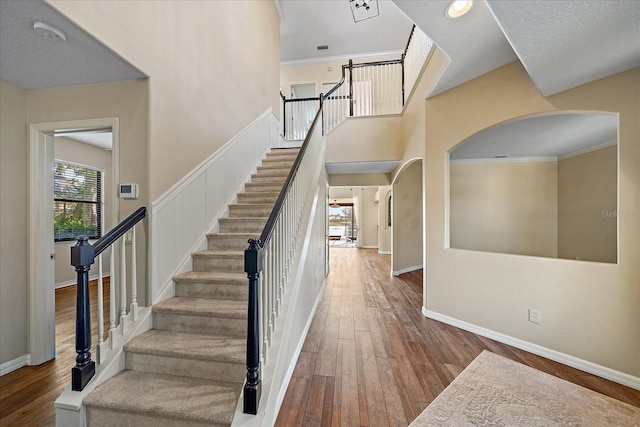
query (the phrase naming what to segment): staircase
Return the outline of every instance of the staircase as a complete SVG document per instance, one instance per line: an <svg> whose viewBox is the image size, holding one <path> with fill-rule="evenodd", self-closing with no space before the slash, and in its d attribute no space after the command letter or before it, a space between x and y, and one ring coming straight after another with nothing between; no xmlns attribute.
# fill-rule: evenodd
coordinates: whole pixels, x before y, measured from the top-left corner
<svg viewBox="0 0 640 427"><path fill-rule="evenodd" d="M153 329L135 338L125 345L125 370L96 388L85 400L88 426L230 426L246 374L245 356L246 344L248 282L244 270L244 251L247 247L247 240L260 234L297 155L299 149L273 149L263 161L243 192L237 195L237 203L229 206L229 217L219 219L219 232L208 235L208 250L192 253L193 271L175 276L176 296L152 306Z"/></svg>

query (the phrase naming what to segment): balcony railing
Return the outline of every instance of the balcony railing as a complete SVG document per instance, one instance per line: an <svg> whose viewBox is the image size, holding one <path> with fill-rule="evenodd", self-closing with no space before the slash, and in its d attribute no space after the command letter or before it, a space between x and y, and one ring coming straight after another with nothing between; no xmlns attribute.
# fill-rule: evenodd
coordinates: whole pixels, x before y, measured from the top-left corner
<svg viewBox="0 0 640 427"><path fill-rule="evenodd" d="M374 115L397 114L401 112L417 81L433 44L426 34L414 26L409 37L406 47L400 58L395 60L361 63L354 63L351 59L348 64L342 65L340 82L323 97L296 99L286 99L281 95L283 102L283 135L286 140L304 140L322 98L322 128L325 134L337 126L347 117L370 116Z"/></svg>

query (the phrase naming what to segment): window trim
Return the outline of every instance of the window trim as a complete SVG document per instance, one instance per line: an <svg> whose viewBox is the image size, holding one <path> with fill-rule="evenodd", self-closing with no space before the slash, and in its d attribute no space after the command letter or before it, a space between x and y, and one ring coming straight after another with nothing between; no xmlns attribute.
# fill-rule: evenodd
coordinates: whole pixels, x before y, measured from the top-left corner
<svg viewBox="0 0 640 427"><path fill-rule="evenodd" d="M91 240L99 239L104 233L104 226L105 190L104 186L105 174L104 169L97 167L67 160L54 158L53 163L54 170L56 163L60 163L97 172L97 184L99 188L98 193L98 199L96 202L83 200L74 200L70 199L56 198L54 191L53 198L53 204L58 201L76 203L96 204L96 208L97 236L89 236L90 241ZM54 243L59 243L72 242L77 240L77 237L69 238L56 238L54 233ZM52 182L55 186L55 171L54 176Z"/></svg>

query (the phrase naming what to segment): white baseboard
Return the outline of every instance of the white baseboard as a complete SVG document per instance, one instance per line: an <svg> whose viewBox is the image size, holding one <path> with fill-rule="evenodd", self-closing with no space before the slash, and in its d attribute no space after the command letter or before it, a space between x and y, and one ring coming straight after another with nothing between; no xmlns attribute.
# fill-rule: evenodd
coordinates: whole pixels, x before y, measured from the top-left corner
<svg viewBox="0 0 640 427"><path fill-rule="evenodd" d="M0 376L7 374L27 365L30 364L31 358L29 354L26 354L19 357L9 361L0 364Z"/></svg>
<svg viewBox="0 0 640 427"><path fill-rule="evenodd" d="M563 353L526 341L516 338L488 329L457 319L429 310L423 307L421 312L425 317L442 322L485 337L520 349L586 372L635 389L640 390L640 377L637 377Z"/></svg>
<svg viewBox="0 0 640 427"><path fill-rule="evenodd" d="M423 265L417 265L419 266L414 266L398 270L396 270L392 271L392 275L397 276L401 275L402 274L418 270L423 269Z"/></svg>
<svg viewBox="0 0 640 427"><path fill-rule="evenodd" d="M391 253L391 251L383 251L379 250L378 253L378 254L385 255L390 255Z"/></svg>

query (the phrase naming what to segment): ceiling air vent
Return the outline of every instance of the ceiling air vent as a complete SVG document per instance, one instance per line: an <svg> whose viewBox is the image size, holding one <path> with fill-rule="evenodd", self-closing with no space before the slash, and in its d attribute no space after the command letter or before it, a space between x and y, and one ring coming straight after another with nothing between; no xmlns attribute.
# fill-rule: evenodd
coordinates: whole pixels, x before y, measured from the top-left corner
<svg viewBox="0 0 640 427"><path fill-rule="evenodd" d="M318 45L317 48L317 50L328 50L328 45Z"/></svg>

